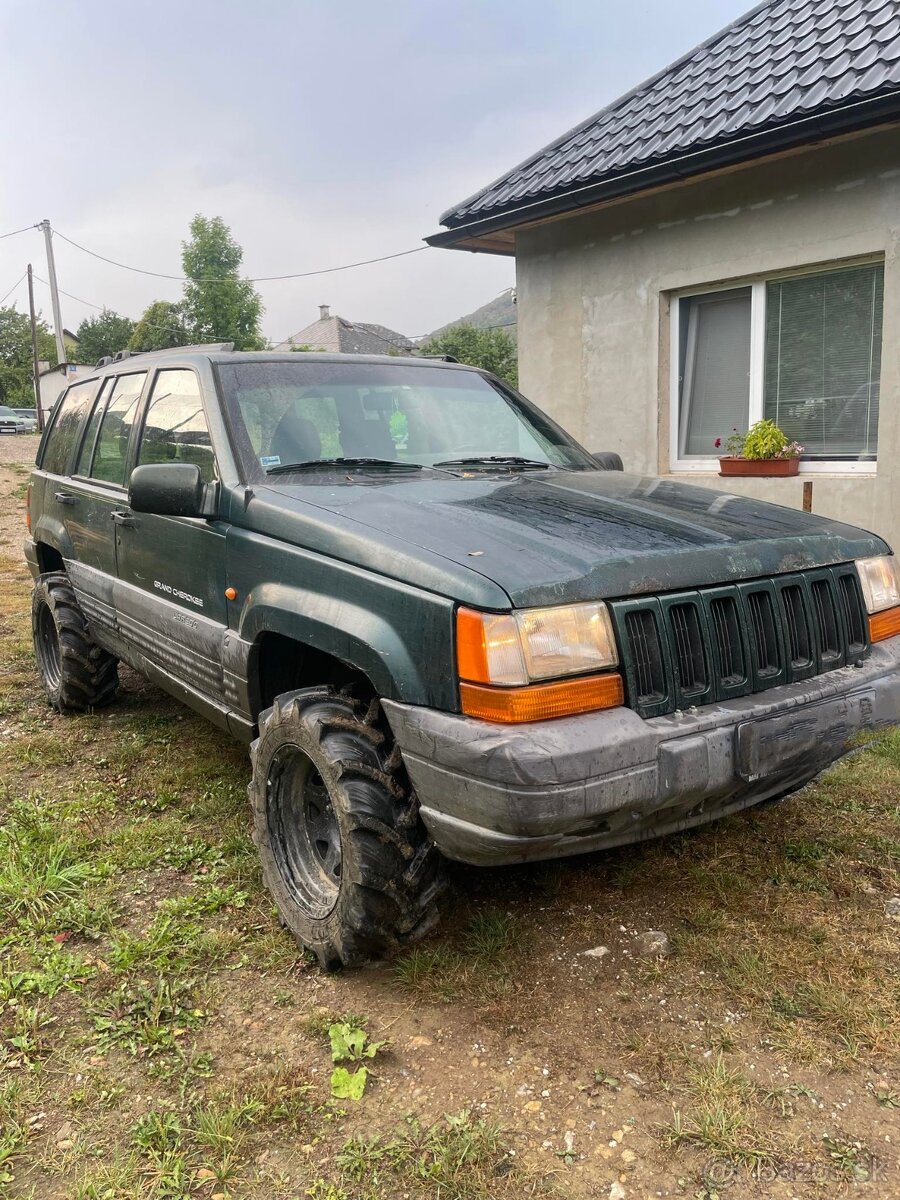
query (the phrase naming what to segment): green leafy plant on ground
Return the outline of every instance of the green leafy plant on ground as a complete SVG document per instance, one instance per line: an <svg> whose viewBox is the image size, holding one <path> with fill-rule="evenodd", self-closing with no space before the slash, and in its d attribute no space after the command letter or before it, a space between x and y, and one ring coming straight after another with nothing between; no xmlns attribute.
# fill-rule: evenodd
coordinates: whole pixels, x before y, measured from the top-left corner
<svg viewBox="0 0 900 1200"><path fill-rule="evenodd" d="M343 1066L336 1066L331 1075L331 1093L334 1098L360 1100L368 1082L369 1071L362 1061L366 1059L374 1059L377 1053L387 1044L383 1041L372 1042L365 1031L346 1022L333 1023L328 1030L332 1053L332 1062L337 1063L348 1062L356 1068L352 1070Z"/></svg>

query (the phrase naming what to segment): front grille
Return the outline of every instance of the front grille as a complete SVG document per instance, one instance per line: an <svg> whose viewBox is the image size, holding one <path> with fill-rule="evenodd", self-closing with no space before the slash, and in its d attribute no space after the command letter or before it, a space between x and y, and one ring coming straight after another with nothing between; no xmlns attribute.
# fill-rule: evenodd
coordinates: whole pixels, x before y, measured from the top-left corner
<svg viewBox="0 0 900 1200"><path fill-rule="evenodd" d="M662 647L653 611L646 609L626 613L625 624L633 657L636 694L641 704L658 703L665 695L665 671L662 656Z"/></svg>
<svg viewBox="0 0 900 1200"><path fill-rule="evenodd" d="M675 665L682 694L688 696L705 692L707 685L707 676L699 607L694 603L681 603L672 605L669 612L675 651Z"/></svg>
<svg viewBox="0 0 900 1200"><path fill-rule="evenodd" d="M764 678L781 672L782 656L777 622L772 607L772 596L766 591L752 591L747 594L747 604L753 637L754 655L754 664L758 676Z"/></svg>
<svg viewBox="0 0 900 1200"><path fill-rule="evenodd" d="M812 580L811 585L814 616L819 642L821 670L828 670L840 665L843 658L843 639L831 580L826 578Z"/></svg>
<svg viewBox="0 0 900 1200"><path fill-rule="evenodd" d="M713 625L713 631L719 666L718 677L727 685L733 686L741 684L745 678L745 671L743 649L736 597L730 595L713 599L710 603Z"/></svg>
<svg viewBox="0 0 900 1200"><path fill-rule="evenodd" d="M788 660L790 669L795 675L799 671L813 667L812 639L802 585L798 584L788 584L781 589L781 596L787 640Z"/></svg>
<svg viewBox="0 0 900 1200"><path fill-rule="evenodd" d="M861 659L869 650L868 623L857 573L853 564L728 586L610 603L617 634L628 703L645 718L695 705L728 699L810 677Z"/></svg>
<svg viewBox="0 0 900 1200"><path fill-rule="evenodd" d="M839 586L843 608L847 625L847 649L848 661L854 661L864 652L868 644L868 619L856 574L843 573L839 578Z"/></svg>

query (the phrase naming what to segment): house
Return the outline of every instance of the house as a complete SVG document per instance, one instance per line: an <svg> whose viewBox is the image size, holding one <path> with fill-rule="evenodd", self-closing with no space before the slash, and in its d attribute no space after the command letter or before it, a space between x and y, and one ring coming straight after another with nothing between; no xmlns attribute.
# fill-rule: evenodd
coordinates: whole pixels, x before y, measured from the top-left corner
<svg viewBox="0 0 900 1200"><path fill-rule="evenodd" d="M805 481L813 481L813 510L877 531L900 549L900 124L900 6L896 0L767 0L694 50L443 215L444 230L426 240L435 246L516 256L521 388L594 450L618 450L630 471L687 476L703 484L799 507ZM805 447L799 480L719 478L715 442L765 416L775 420Z"/></svg>
<svg viewBox="0 0 900 1200"><path fill-rule="evenodd" d="M295 349L307 349L340 353L363 354L406 354L412 352L414 345L410 339L382 325L354 322L339 316L331 316L329 305L319 305L319 319L272 348L276 351L288 351Z"/></svg>
<svg viewBox="0 0 900 1200"><path fill-rule="evenodd" d="M88 376L94 373L94 367L79 364L67 363L52 366L46 361L39 361L38 387L40 398L40 405L45 421L61 392L79 378Z"/></svg>

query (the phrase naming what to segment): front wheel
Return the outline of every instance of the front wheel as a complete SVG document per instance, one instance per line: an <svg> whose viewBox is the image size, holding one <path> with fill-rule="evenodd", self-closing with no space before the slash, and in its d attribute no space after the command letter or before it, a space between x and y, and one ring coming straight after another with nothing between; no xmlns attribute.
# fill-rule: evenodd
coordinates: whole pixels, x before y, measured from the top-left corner
<svg viewBox="0 0 900 1200"><path fill-rule="evenodd" d="M253 813L254 839L260 851L264 880L285 923L299 943L311 950L326 969L379 957L424 935L438 920L437 899L444 886L440 859L419 817L417 802L376 700L366 703L324 687L283 694L259 717L259 737L251 748L253 774L249 790Z"/></svg>

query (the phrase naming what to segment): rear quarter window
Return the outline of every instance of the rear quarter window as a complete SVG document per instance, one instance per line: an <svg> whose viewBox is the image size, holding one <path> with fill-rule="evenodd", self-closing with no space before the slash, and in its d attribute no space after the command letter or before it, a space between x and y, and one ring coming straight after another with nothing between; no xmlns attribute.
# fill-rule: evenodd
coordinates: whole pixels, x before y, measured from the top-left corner
<svg viewBox="0 0 900 1200"><path fill-rule="evenodd" d="M63 475L67 473L73 449L88 410L96 393L97 380L74 385L61 397L56 410L41 454L40 467L51 474Z"/></svg>

